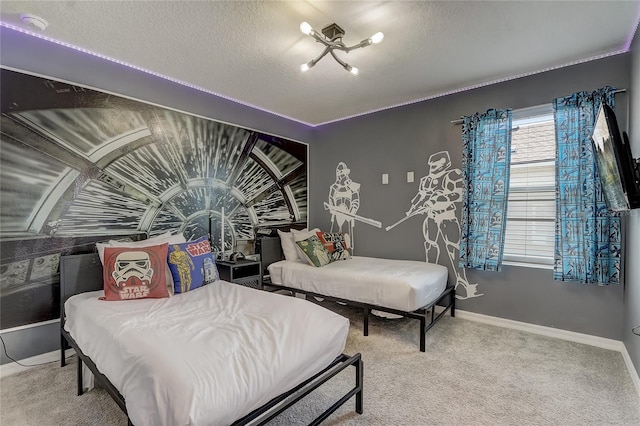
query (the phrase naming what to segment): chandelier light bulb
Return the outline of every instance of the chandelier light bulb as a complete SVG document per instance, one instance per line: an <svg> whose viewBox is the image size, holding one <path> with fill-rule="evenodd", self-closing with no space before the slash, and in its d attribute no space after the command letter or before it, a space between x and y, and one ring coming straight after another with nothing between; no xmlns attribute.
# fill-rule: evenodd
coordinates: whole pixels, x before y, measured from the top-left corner
<svg viewBox="0 0 640 426"><path fill-rule="evenodd" d="M308 64L306 63L305 63L300 66L300 68L301 72L305 72L309 70L310 68Z"/></svg>
<svg viewBox="0 0 640 426"><path fill-rule="evenodd" d="M380 43L383 39L384 38L384 34L381 32L377 32L379 33L374 34L369 40L374 44Z"/></svg>
<svg viewBox="0 0 640 426"><path fill-rule="evenodd" d="M347 71L354 75L358 75L359 73L359 69L348 64L347 63L344 67Z"/></svg>
<svg viewBox="0 0 640 426"><path fill-rule="evenodd" d="M300 31L305 34L308 35L310 35L313 31L313 29L310 24L305 21L300 24Z"/></svg>

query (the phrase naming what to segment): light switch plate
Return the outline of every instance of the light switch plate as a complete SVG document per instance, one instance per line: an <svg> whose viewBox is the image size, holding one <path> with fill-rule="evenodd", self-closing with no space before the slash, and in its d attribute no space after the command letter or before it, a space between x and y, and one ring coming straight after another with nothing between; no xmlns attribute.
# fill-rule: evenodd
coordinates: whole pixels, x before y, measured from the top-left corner
<svg viewBox="0 0 640 426"><path fill-rule="evenodd" d="M407 183L413 183L414 181L414 173L413 171L409 171L408 173L407 171Z"/></svg>
<svg viewBox="0 0 640 426"><path fill-rule="evenodd" d="M382 174L382 184L385 185L389 183L389 176L386 172L385 174Z"/></svg>

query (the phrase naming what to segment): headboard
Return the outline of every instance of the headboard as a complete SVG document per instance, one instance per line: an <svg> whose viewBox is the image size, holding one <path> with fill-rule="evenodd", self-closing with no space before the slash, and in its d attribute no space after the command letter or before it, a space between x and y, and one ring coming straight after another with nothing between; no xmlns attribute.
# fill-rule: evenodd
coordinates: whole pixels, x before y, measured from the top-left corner
<svg viewBox="0 0 640 426"><path fill-rule="evenodd" d="M255 253L260 255L261 264L263 277L269 277L268 266L273 263L284 259L284 257L279 236L259 236L256 239Z"/></svg>
<svg viewBox="0 0 640 426"><path fill-rule="evenodd" d="M263 277L269 277L268 266L273 263L285 259L281 245L280 238L277 232L279 230L283 232L289 232L293 229L299 230L308 227L307 223L298 221L290 223L277 225L270 225L256 228L256 235L254 253L260 254Z"/></svg>
<svg viewBox="0 0 640 426"><path fill-rule="evenodd" d="M101 262L98 253L90 253L88 254L66 255L60 257L60 301L61 325L64 326L64 304L68 298L76 294L103 289L103 272Z"/></svg>

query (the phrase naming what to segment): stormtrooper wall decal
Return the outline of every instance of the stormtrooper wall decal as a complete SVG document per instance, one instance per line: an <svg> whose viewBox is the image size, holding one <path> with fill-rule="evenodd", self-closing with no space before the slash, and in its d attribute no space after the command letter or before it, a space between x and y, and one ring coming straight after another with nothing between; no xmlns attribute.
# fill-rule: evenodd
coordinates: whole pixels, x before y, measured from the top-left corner
<svg viewBox="0 0 640 426"><path fill-rule="evenodd" d="M347 232L350 237L350 246L353 250L355 246L354 230L355 220L378 228L382 228L382 223L376 220L363 217L357 214L360 204L360 184L351 180L350 175L350 170L344 162L339 162L336 168L336 180L330 187L329 191L328 202L324 202L324 208L331 213L331 228L330 232ZM347 229L342 229L346 223Z"/></svg>
<svg viewBox="0 0 640 426"><path fill-rule="evenodd" d="M423 223L423 230L426 261L431 261L441 264L449 265L456 275L456 298L463 299L481 296L477 291L477 284L470 284L467 279L465 269L458 267L457 262L460 240L460 224L457 216L458 204L461 200L462 192L462 177L460 169L452 168L448 151L442 151L430 155L428 162L429 174L421 178L417 194L412 198L410 207L402 218L395 223L385 228L387 232L416 215L425 215ZM445 258L441 257L441 249L443 245L447 254Z"/></svg>
<svg viewBox="0 0 640 426"><path fill-rule="evenodd" d="M428 175L421 178L417 194L412 198L410 207L402 218L393 224L386 227L384 231L389 231L404 222L418 215L425 215L422 229L424 238L425 260L445 265L455 274L456 299L466 299L484 295L477 292L477 284L469 284L464 268L459 268L457 264L461 232L458 217L458 207L462 194L462 175L460 169L452 168L449 151L442 151L430 155L428 162ZM350 170L344 162L338 162L336 169L336 181L330 186L328 200L323 207L331 213L331 232L348 232L351 238L351 245L353 249L355 221L358 221L382 229L382 222L364 217L357 214L360 204L360 193L361 185L350 178Z"/></svg>

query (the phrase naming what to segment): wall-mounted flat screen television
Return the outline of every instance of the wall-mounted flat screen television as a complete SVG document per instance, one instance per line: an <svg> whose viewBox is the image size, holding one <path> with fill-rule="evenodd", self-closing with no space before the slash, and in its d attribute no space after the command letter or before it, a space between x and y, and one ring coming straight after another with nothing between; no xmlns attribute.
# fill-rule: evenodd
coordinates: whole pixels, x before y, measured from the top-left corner
<svg viewBox="0 0 640 426"><path fill-rule="evenodd" d="M640 207L640 174L637 161L633 158L628 137L625 132L621 136L613 109L609 106L603 103L599 110L594 126L592 137L594 145L594 151L599 175L608 208L614 211L624 211Z"/></svg>

